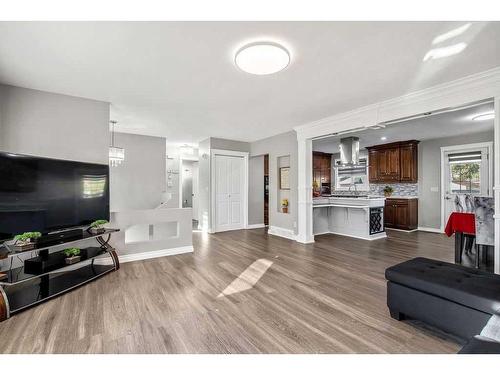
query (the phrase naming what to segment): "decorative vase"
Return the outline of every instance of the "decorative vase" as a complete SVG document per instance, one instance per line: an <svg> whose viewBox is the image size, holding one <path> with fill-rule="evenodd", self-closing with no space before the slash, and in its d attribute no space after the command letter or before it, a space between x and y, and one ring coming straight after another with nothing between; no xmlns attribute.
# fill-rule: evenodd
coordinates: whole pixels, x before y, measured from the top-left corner
<svg viewBox="0 0 500 375"><path fill-rule="evenodd" d="M288 213L288 207L282 207L282 212L284 213Z"/></svg>
<svg viewBox="0 0 500 375"><path fill-rule="evenodd" d="M392 194L392 192L384 192L384 196L386 197L390 197Z"/></svg>

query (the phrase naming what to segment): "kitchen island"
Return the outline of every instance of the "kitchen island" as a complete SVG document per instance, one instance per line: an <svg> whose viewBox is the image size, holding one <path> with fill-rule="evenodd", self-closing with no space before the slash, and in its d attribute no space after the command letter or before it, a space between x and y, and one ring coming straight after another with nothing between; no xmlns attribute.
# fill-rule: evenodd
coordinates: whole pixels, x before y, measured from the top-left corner
<svg viewBox="0 0 500 375"><path fill-rule="evenodd" d="M384 225L384 212L385 198L378 196L362 196L356 195L350 196L346 195L344 196L324 196L313 199L313 234L317 235L329 233L343 235L368 240L373 240L387 237L386 236Z"/></svg>

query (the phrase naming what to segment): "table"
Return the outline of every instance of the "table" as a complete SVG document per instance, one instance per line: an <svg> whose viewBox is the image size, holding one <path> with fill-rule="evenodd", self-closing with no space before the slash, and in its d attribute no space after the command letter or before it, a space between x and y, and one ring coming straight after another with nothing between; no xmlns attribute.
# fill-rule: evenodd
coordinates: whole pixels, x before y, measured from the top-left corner
<svg viewBox="0 0 500 375"><path fill-rule="evenodd" d="M460 264L461 262L463 245L464 235L475 236L475 214L471 213L456 212L452 212L448 220L445 230L446 235L449 237L455 233L455 263Z"/></svg>

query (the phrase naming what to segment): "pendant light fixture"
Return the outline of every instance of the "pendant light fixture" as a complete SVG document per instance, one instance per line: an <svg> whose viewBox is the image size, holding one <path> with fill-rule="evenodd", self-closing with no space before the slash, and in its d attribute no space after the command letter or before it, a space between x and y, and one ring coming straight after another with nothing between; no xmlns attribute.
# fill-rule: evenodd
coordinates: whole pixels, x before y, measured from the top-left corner
<svg viewBox="0 0 500 375"><path fill-rule="evenodd" d="M114 167L120 165L125 159L125 152L124 148L116 147L114 144L114 133L115 129L114 129L117 122L112 120L110 122L112 126L111 137L111 144L109 148L109 162L110 166Z"/></svg>

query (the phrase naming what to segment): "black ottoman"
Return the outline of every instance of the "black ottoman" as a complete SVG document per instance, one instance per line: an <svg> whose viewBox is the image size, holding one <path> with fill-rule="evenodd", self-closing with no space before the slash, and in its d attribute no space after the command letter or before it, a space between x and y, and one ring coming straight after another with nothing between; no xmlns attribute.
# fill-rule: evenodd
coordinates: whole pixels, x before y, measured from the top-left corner
<svg viewBox="0 0 500 375"><path fill-rule="evenodd" d="M483 338L480 336L476 336L469 341L457 354L500 354L500 343L498 342Z"/></svg>
<svg viewBox="0 0 500 375"><path fill-rule="evenodd" d="M467 340L479 334L493 313L500 309L500 276L471 268L425 258L416 258L386 269L385 275L387 280L387 303L392 317L401 320L407 317L419 320L439 328L445 331Z"/></svg>

